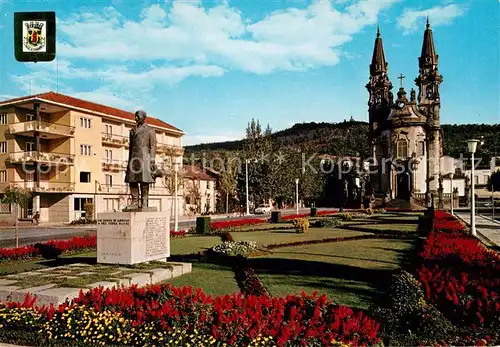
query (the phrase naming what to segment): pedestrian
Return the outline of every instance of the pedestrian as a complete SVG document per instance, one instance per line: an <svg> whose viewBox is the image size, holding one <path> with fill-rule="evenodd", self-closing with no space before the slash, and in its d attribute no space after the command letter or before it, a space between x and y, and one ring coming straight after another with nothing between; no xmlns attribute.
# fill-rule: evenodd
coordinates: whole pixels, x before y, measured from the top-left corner
<svg viewBox="0 0 500 347"><path fill-rule="evenodd" d="M35 222L36 222L36 225L40 224L39 223L39 221L40 215L38 211L33 215L32 223Z"/></svg>

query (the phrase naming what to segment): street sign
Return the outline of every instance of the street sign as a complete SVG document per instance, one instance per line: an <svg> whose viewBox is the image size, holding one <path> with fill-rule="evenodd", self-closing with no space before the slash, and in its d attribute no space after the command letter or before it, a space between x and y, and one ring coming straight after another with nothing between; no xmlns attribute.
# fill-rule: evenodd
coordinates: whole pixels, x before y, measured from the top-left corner
<svg viewBox="0 0 500 347"><path fill-rule="evenodd" d="M14 47L16 60L23 62L34 62L53 61L56 55L56 21L55 12L14 12Z"/></svg>

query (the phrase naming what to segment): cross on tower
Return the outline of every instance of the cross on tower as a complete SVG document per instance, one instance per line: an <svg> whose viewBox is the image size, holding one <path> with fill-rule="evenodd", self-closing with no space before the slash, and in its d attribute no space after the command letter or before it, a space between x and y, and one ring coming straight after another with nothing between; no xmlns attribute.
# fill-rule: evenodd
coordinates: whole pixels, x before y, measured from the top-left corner
<svg viewBox="0 0 500 347"><path fill-rule="evenodd" d="M401 73L399 77L398 78L400 81L400 87L403 88L403 81L405 77L402 73Z"/></svg>
<svg viewBox="0 0 500 347"><path fill-rule="evenodd" d="M400 87L403 88L403 81L405 77L406 76L403 76L402 72L398 78L400 81Z"/></svg>

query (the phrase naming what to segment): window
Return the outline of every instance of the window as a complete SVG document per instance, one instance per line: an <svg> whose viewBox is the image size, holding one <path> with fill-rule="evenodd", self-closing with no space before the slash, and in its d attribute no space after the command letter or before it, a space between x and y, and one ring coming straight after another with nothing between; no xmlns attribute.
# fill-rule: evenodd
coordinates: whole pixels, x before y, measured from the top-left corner
<svg viewBox="0 0 500 347"><path fill-rule="evenodd" d="M83 183L89 183L91 180L91 173L89 172L82 172L84 171L80 172L80 182Z"/></svg>
<svg viewBox="0 0 500 347"><path fill-rule="evenodd" d="M0 143L0 153L7 153L7 142L5 141L1 142Z"/></svg>
<svg viewBox="0 0 500 347"><path fill-rule="evenodd" d="M26 116L26 121L33 121L35 118L33 114L31 114L27 113Z"/></svg>
<svg viewBox="0 0 500 347"><path fill-rule="evenodd" d="M106 211L115 211L119 209L119 199L111 198L104 198L105 205Z"/></svg>
<svg viewBox="0 0 500 347"><path fill-rule="evenodd" d="M423 141L419 141L418 144L418 155L421 156L425 156L425 142Z"/></svg>
<svg viewBox="0 0 500 347"><path fill-rule="evenodd" d="M89 118L84 117L80 117L81 125L82 128L91 128L91 119Z"/></svg>
<svg viewBox="0 0 500 347"><path fill-rule="evenodd" d="M113 182L111 181L113 181L112 178L113 178L112 175L108 174L106 174L105 177L106 186L111 187Z"/></svg>
<svg viewBox="0 0 500 347"><path fill-rule="evenodd" d="M108 135L112 135L113 131L112 133L112 125L105 125L105 133Z"/></svg>
<svg viewBox="0 0 500 347"><path fill-rule="evenodd" d="M408 157L408 144L406 140L399 140L397 143L397 157L400 158L404 158Z"/></svg>
<svg viewBox="0 0 500 347"><path fill-rule="evenodd" d="M1 170L0 173L0 182L6 182L7 180L7 171L5 170Z"/></svg>
<svg viewBox="0 0 500 347"><path fill-rule="evenodd" d="M26 152L30 152L35 151L35 142L26 142Z"/></svg>
<svg viewBox="0 0 500 347"><path fill-rule="evenodd" d="M88 203L92 204L94 199L90 198L74 198L74 203L75 219L85 218L85 205Z"/></svg>
<svg viewBox="0 0 500 347"><path fill-rule="evenodd" d="M479 184L479 176L475 175L474 178L474 180L475 184Z"/></svg>
<svg viewBox="0 0 500 347"><path fill-rule="evenodd" d="M83 155L90 156L91 154L91 145L82 145L84 144L80 145L80 154Z"/></svg>
<svg viewBox="0 0 500 347"><path fill-rule="evenodd" d="M105 161L107 162L111 162L112 160L112 150L105 150Z"/></svg>
<svg viewBox="0 0 500 347"><path fill-rule="evenodd" d="M0 124L3 125L7 124L7 114L5 113L0 113Z"/></svg>

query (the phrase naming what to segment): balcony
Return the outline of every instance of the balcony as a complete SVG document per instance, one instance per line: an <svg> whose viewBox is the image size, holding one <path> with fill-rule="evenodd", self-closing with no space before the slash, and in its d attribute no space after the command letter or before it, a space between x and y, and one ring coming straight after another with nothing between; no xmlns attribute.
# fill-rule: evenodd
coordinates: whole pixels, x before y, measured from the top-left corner
<svg viewBox="0 0 500 347"><path fill-rule="evenodd" d="M103 158L103 160L101 163L102 169L112 171L117 170L122 171L126 170L127 166L127 161L121 160L114 160Z"/></svg>
<svg viewBox="0 0 500 347"><path fill-rule="evenodd" d="M128 145L129 141L129 138L125 136L106 133L102 133L102 143L108 145L113 146L117 146L122 147L120 146Z"/></svg>
<svg viewBox="0 0 500 347"><path fill-rule="evenodd" d="M52 193L70 193L75 191L75 183L69 182L59 182L41 181L37 187L37 182L33 181L14 181L13 184L17 186L33 192L38 192L43 193L41 192Z"/></svg>
<svg viewBox="0 0 500 347"><path fill-rule="evenodd" d="M45 138L52 139L64 137L73 137L75 128L71 126L60 124L47 122L39 120L34 120L32 121L28 121L11 124L9 124L9 130L10 134L15 135L20 135L33 137L35 132L39 132L41 136Z"/></svg>
<svg viewBox="0 0 500 347"><path fill-rule="evenodd" d="M182 156L184 153L184 148L179 146L158 143L157 146L157 150L156 148L157 153L164 153L168 155L169 156Z"/></svg>
<svg viewBox="0 0 500 347"><path fill-rule="evenodd" d="M52 165L74 165L74 155L70 154L52 152L30 151L24 151L22 152L16 152L10 153L8 158L11 163L33 163L37 162Z"/></svg>
<svg viewBox="0 0 500 347"><path fill-rule="evenodd" d="M129 194L129 192L128 185L116 185L102 184L101 183L99 192L101 193L118 194Z"/></svg>

